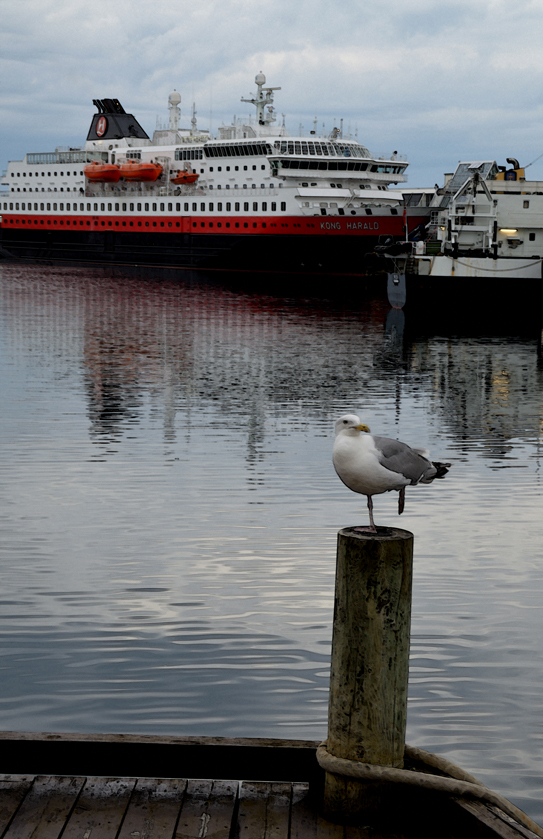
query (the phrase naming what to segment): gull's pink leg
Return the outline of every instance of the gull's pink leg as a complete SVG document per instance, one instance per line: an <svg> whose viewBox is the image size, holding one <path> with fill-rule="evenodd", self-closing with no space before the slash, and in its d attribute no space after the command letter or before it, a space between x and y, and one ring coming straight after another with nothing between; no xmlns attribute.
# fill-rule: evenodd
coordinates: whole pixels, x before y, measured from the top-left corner
<svg viewBox="0 0 543 839"><path fill-rule="evenodd" d="M370 522L370 527L356 527L352 529L355 531L362 532L377 533L377 529L374 523L373 516L373 507L372 496L368 494L367 499Z"/></svg>

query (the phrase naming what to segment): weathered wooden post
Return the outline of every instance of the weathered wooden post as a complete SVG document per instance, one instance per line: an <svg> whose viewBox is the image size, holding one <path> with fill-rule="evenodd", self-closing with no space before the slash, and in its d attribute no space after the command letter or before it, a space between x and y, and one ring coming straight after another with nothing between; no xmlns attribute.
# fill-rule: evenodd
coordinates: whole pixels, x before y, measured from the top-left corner
<svg viewBox="0 0 543 839"><path fill-rule="evenodd" d="M412 580L413 534L405 530L381 527L376 534L358 532L351 528L342 529L338 535L336 582L332 650L327 750L334 757L393 767L402 767L405 743ZM379 784L343 777L326 771L324 797L324 816L330 820L348 823L379 817L383 803Z"/></svg>

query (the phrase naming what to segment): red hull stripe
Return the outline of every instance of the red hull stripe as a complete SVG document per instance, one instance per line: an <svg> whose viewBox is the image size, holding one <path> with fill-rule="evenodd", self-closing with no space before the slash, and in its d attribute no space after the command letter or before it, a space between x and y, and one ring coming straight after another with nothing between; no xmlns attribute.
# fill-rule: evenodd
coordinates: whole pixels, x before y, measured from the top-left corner
<svg viewBox="0 0 543 839"><path fill-rule="evenodd" d="M112 230L124 232L182 233L251 234L312 235L371 236L380 235L403 236L405 231L402 216L315 216L308 218L275 216L256 217L208 216L204 217L178 216L147 217L91 216L66 215L60 216L5 213L1 215L2 227L23 229L36 228L97 231ZM409 230L426 221L426 216L415 217L409 216Z"/></svg>

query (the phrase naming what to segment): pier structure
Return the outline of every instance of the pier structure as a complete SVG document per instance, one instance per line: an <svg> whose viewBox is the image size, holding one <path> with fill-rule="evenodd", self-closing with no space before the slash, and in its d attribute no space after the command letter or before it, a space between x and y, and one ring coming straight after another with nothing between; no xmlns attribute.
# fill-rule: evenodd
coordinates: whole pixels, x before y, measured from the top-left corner
<svg viewBox="0 0 543 839"><path fill-rule="evenodd" d="M283 740L7 732L0 732L0 779L0 839L276 839L472 839L532 839L543 836L543 830L511 804L444 759L405 745L413 548L413 534L394 528L378 528L376 535L350 527L339 532L327 742Z"/></svg>

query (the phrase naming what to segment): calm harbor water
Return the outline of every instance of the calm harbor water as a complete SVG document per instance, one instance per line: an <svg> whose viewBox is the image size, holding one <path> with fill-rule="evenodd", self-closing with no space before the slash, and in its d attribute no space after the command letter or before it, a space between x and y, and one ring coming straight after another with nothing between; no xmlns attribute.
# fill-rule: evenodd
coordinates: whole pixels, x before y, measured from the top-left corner
<svg viewBox="0 0 543 839"><path fill-rule="evenodd" d="M376 523L404 527L415 533L415 571L408 727L408 742L448 756L543 822L543 487L543 370L538 329L512 323L509 334L495 334L492 323L443 329L442 321L416 323L415 313L391 314L383 299L353 298L349 287L334 299L275 296L254 278L255 294L214 277L128 273L117 269L1 264L0 268L1 482L0 491L1 647L0 727L13 730L156 733L317 739L325 735L337 529L367 522L366 501L341 485L331 465L334 420L346 411L358 413L375 433L429 447L434 458L454 463L445 481L408 490L405 514L397 519L397 493L375 498Z"/></svg>

